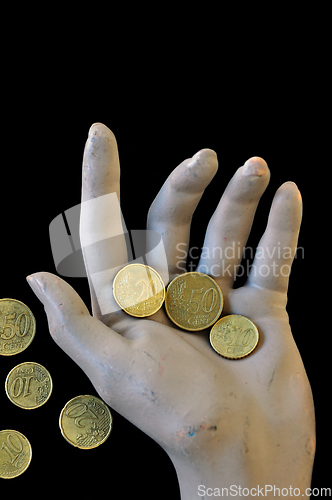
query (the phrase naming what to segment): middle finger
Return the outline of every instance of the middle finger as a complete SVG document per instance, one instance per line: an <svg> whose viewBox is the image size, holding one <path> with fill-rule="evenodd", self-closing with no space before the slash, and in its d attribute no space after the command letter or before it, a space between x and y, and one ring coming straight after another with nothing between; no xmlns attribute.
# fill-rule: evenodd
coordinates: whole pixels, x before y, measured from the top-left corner
<svg viewBox="0 0 332 500"><path fill-rule="evenodd" d="M162 259L157 250L151 253L149 263L153 267L163 276L169 276L170 280L184 270L185 263L178 254L179 244L183 254L187 254L192 216L198 203L202 196L205 189L216 173L218 166L217 155L213 150L203 149L197 153L190 159L184 161L170 174L152 204L148 215L147 228L161 234L166 259ZM168 269L162 269L165 265Z"/></svg>

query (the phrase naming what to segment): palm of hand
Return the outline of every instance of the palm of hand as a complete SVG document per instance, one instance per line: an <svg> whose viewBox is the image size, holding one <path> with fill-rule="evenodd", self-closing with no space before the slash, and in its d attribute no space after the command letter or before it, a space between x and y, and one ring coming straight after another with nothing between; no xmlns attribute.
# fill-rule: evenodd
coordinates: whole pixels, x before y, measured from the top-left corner
<svg viewBox="0 0 332 500"><path fill-rule="evenodd" d="M179 329L171 323L164 311L160 311L154 320L143 320L124 317L117 325L132 345L127 357L126 382L122 392L127 394L127 401L122 397L119 408L117 395L114 400L114 374L109 374L110 386L104 376L101 386L97 384L99 392L105 400L160 444L176 462L177 454L187 453L200 455L205 447L210 451L229 439L230 433L239 440L239 450L245 454L249 449L249 441L254 449L273 438L277 427L281 427L275 447L286 444L290 452L295 448L290 436L294 429L283 430L285 417L297 423L304 417L303 409L310 400L310 391L299 353L292 337L284 304L284 297L275 292L263 291L249 285L236 290L223 290L225 301L230 308L226 313L242 314L251 318L260 329L260 344L253 355L239 361L227 360L217 355L210 347L207 330L193 334ZM312 447L309 428L303 443L303 451ZM253 453L259 464L262 457ZM251 437L246 428L252 424ZM310 417L304 427L310 423Z"/></svg>
<svg viewBox="0 0 332 500"><path fill-rule="evenodd" d="M58 344L83 368L104 400L154 439L167 451L177 468L203 469L207 462L210 476L223 469L230 484L241 481L253 484L270 481L273 485L273 475L307 484L313 457L313 409L309 384L289 326L286 310L288 274L283 271L291 266L292 256L270 259L271 253L257 256L247 284L238 290L233 290L234 270L239 263L235 258L230 262L232 271L229 275L221 273L222 262L214 257L201 259L197 270L213 275L223 292L225 302L223 314L241 314L250 318L260 330L260 343L253 354L236 362L222 358L210 347L207 330L193 334L177 329L162 310L149 319L143 320L130 317L123 312L102 316L94 288L90 281L94 317L90 316L80 298L66 283L47 273L33 275L29 282L45 306L52 335ZM150 209L148 227L163 235L170 275L174 275L177 267L175 246L178 241L188 245L191 216L203 192L216 171L216 158L212 151L204 150L175 169L164 185ZM244 247L258 201L268 182L268 170L263 160L255 158L239 169L230 183L207 229L205 244L209 248L225 245L227 239ZM83 200L118 190L119 179L116 173L107 178L105 169L114 168L114 139L104 126L98 125L91 129L85 153L83 176ZM262 248L270 248L279 243L295 251L301 211L298 191L295 185L286 182L279 190L272 205L268 226L261 241ZM92 156L99 157L98 172L92 168ZM152 264L162 274L166 269L158 269L158 254ZM96 257L84 255L89 276L89 260ZM273 273L259 272L266 265ZM92 230L89 220L84 231ZM111 301L110 286L105 293ZM110 256L118 251L110 248ZM290 460L295 464L289 469Z"/></svg>

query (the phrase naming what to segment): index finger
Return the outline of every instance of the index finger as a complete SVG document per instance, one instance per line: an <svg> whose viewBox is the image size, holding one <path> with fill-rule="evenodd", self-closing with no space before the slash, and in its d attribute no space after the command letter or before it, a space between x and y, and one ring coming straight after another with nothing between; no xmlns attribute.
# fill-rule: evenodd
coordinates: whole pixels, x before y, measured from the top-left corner
<svg viewBox="0 0 332 500"><path fill-rule="evenodd" d="M117 144L114 134L104 124L96 123L90 129L84 152L82 178L82 197L80 227L80 236L85 265L90 285L93 314L100 318L106 313L118 310L113 297L111 284L117 270L128 262L127 249L125 236L126 230L120 207L120 168ZM106 304L109 309L108 311L103 310L102 304Z"/></svg>
<svg viewBox="0 0 332 500"><path fill-rule="evenodd" d="M83 160L82 185L82 201L84 201L113 192L116 192L119 199L120 195L120 167L117 143L113 132L107 127L101 123L95 123L90 128L84 151Z"/></svg>

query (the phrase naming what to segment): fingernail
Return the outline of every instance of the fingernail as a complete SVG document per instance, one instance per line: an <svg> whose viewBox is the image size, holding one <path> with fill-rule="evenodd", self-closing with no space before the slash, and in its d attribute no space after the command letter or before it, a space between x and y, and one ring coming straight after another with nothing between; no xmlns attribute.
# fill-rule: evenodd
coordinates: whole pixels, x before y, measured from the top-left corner
<svg viewBox="0 0 332 500"><path fill-rule="evenodd" d="M100 126L101 125L103 124L97 122L97 123L92 124L89 130L88 135L89 137L95 133L96 132L96 128Z"/></svg>
<svg viewBox="0 0 332 500"><path fill-rule="evenodd" d="M217 155L215 151L210 149L203 149L199 151L191 158L190 164L197 163L195 162L204 163L217 160Z"/></svg>
<svg viewBox="0 0 332 500"><path fill-rule="evenodd" d="M41 280L40 277L39 273L35 273L35 274L27 276L26 279L31 288L39 299L44 303L45 299L45 294L44 285Z"/></svg>
<svg viewBox="0 0 332 500"><path fill-rule="evenodd" d="M285 195L288 196L293 197L291 196L296 195L301 202L302 198L301 193L297 185L292 181L287 181L281 185L278 190L278 192L280 192Z"/></svg>
<svg viewBox="0 0 332 500"><path fill-rule="evenodd" d="M258 157L252 157L245 162L244 167L244 172L242 172L246 175L252 175L260 177L264 175L268 170L267 164L266 163L262 158Z"/></svg>
<svg viewBox="0 0 332 500"><path fill-rule="evenodd" d="M97 135L102 138L114 140L115 138L113 133L107 126L102 123L98 122L97 122L93 124L92 125L89 130L88 137L90 140L91 136L97 136Z"/></svg>

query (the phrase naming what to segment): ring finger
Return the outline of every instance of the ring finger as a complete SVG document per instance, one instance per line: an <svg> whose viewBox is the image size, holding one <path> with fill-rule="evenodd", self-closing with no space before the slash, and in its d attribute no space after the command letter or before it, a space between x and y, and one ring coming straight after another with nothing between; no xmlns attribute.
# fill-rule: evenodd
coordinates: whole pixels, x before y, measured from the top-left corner
<svg viewBox="0 0 332 500"><path fill-rule="evenodd" d="M262 158L252 157L243 166L238 169L229 183L208 225L204 242L204 250L196 270L210 275L227 285L232 286L235 278L237 267L241 262L243 253L250 231L258 203L269 182L270 174L267 164Z"/></svg>

